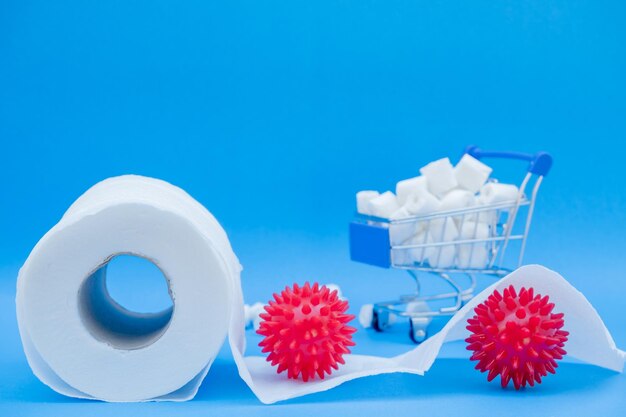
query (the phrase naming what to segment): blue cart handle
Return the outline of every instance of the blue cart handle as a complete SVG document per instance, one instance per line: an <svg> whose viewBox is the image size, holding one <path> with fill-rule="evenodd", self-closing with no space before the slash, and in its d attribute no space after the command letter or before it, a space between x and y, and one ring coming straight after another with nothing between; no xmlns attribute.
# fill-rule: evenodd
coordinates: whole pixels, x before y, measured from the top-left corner
<svg viewBox="0 0 626 417"><path fill-rule="evenodd" d="M470 145L465 150L466 153L477 159L488 158L497 158L514 159L526 161L529 161L528 172L538 175L543 176L547 175L552 165L552 157L549 153L543 152L538 152L534 154L530 154L518 152L504 151L485 151L474 145Z"/></svg>

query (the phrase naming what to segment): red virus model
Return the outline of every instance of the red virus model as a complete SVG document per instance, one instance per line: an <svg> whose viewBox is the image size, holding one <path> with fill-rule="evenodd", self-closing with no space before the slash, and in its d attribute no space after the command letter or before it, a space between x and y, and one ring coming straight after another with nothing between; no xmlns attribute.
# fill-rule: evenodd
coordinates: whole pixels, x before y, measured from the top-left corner
<svg viewBox="0 0 626 417"><path fill-rule="evenodd" d="M262 321L257 333L266 337L259 343L264 353L269 353L267 361L277 368L278 374L286 370L289 378L296 379L300 376L305 382L318 376L322 379L334 369L338 369L338 364L344 364L343 355L350 353L349 346L355 346L351 335L357 330L346 324L355 317L344 312L348 309L348 303L337 296L337 291L331 291L325 286L319 286L316 282L312 286L307 282L301 288L295 283L292 288L287 287L279 294L273 294L273 299L265 307L265 313L260 314Z"/></svg>
<svg viewBox="0 0 626 417"><path fill-rule="evenodd" d="M467 349L474 352L470 359L478 362L475 369L488 373L487 380L491 381L500 374L502 388L512 381L516 389L541 382L541 378L546 376L548 372L554 374L557 367L557 362L567 353L563 348L569 332L561 330L564 324L563 313L553 313L554 304L549 302L549 297L534 293L533 288L521 288L519 294L511 284L501 295L497 290L475 308L475 317L468 319L467 329L473 334L465 340L468 344Z"/></svg>

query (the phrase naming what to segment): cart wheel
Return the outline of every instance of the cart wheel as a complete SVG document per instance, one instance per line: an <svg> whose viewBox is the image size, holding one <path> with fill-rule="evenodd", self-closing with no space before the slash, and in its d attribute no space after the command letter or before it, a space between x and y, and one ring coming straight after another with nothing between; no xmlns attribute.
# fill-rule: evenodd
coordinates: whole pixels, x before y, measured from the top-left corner
<svg viewBox="0 0 626 417"><path fill-rule="evenodd" d="M389 313L385 311L377 310L379 309L374 308L372 316L372 327L378 332L382 332L390 326L389 319Z"/></svg>
<svg viewBox="0 0 626 417"><path fill-rule="evenodd" d="M409 318L410 327L409 336L414 343L418 344L423 342L428 337L427 331L427 327L430 321L423 318Z"/></svg>

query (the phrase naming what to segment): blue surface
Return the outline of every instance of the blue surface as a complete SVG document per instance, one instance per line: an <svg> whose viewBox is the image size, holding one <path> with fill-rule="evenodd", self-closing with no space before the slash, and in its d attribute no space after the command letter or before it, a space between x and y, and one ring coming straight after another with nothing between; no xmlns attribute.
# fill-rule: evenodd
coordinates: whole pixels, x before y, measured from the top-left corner
<svg viewBox="0 0 626 417"><path fill-rule="evenodd" d="M426 377L391 375L353 381L331 391L269 407L260 405L238 377L225 349L193 402L181 404L105 404L68 399L53 393L32 375L23 356L15 322L14 293L16 272L36 242L58 219L75 198L94 183L113 174L136 173L158 177L182 186L214 213L227 230L244 267L244 291L248 300L266 299L285 283L307 279L339 283L354 306L412 290L404 274L349 262L347 232L357 189L391 189L397 180L414 176L421 165L443 156L458 157L468 143L490 150L549 151L556 159L539 199L525 261L541 263L560 272L594 303L620 347L626 347L626 324L624 320L626 201L623 164L626 130L625 3L616 1L477 1L473 2L371 1L86 2L43 2L4 0L0 3L0 190L0 331L0 415L105 415L238 413L284 415L309 412L374 415L382 412L479 415L510 411L555 415L626 414L626 376L583 365L567 364L538 388L521 393L498 390L472 369L460 348L451 347ZM358 332L358 352L391 355L410 348L404 326L387 335ZM493 164L498 178L518 182L526 165ZM128 264L125 272L141 271L134 284L118 288L118 295L132 302L145 270Z"/></svg>

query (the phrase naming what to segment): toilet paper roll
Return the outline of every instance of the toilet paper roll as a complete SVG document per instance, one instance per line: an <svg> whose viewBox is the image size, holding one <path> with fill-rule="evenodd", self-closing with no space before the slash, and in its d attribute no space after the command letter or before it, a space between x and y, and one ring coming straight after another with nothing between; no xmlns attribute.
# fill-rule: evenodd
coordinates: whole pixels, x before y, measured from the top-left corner
<svg viewBox="0 0 626 417"><path fill-rule="evenodd" d="M430 233L432 237L435 242L447 242L456 240L458 238L459 234L458 228L452 218L447 217L433 219L430 223L429 228Z"/></svg>
<svg viewBox="0 0 626 417"><path fill-rule="evenodd" d="M490 237L490 226L486 223L471 221L466 221L459 227L459 240L475 240L479 241L483 240L483 242L470 243L457 245L457 267L462 268L482 269L488 264L489 258L489 253L487 246L484 240Z"/></svg>
<svg viewBox="0 0 626 417"><path fill-rule="evenodd" d="M391 249L390 253L391 263L394 266L411 266L413 262L408 249Z"/></svg>
<svg viewBox="0 0 626 417"><path fill-rule="evenodd" d="M387 191L370 200L368 206L369 214L379 217L384 218L390 218L393 213L397 211L400 207L398 204L396 197L391 191Z"/></svg>
<svg viewBox="0 0 626 417"><path fill-rule="evenodd" d="M396 186L396 193L399 205L404 205L410 195L419 195L428 192L428 189L426 177L422 176L416 177L404 180L398 182Z"/></svg>
<svg viewBox="0 0 626 417"><path fill-rule="evenodd" d="M459 234L460 240L468 240L473 239L482 240L487 239L490 235L490 228L488 224L480 222L469 221L465 221L461 226L459 230Z"/></svg>
<svg viewBox="0 0 626 417"><path fill-rule="evenodd" d="M209 212L182 190L162 181L138 176L124 176L103 181L90 189L71 206L60 221L38 242L19 273L16 300L18 324L27 359L36 377L56 391L69 396L110 401L185 400L194 396L226 336L232 308L235 303L233 287L238 286L240 267L223 230ZM106 264L118 254L131 254L145 258L157 265L166 278L173 307L156 314L139 314L128 311L114 301L106 291Z"/></svg>
<svg viewBox="0 0 626 417"><path fill-rule="evenodd" d="M408 220L411 216L406 207L402 207L396 211L389 217L392 221L389 225L389 230L390 242L392 246L398 245L402 244L415 235L415 234L420 223L412 220ZM401 222L395 220L402 220L407 218L407 221Z"/></svg>
<svg viewBox="0 0 626 417"><path fill-rule="evenodd" d="M423 193L409 195L405 203L404 207L407 211L409 213L414 216L421 215L430 214L440 210L441 204L439 200L429 192L421 192Z"/></svg>
<svg viewBox="0 0 626 417"><path fill-rule="evenodd" d="M457 252L454 244L447 245L443 245L433 249L433 254L429 256L428 260L430 265L435 268L450 268L455 264L456 260L456 256Z"/></svg>
<svg viewBox="0 0 626 417"><path fill-rule="evenodd" d="M246 326L246 328L253 328L254 330L258 330L260 326L261 321L260 314L264 312L265 305L261 302L257 302L251 305L244 305L244 311Z"/></svg>
<svg viewBox="0 0 626 417"><path fill-rule="evenodd" d="M453 167L449 159L450 158L443 158L432 162L421 168L420 169L420 173L426 178L429 191L436 196L441 196L458 185Z"/></svg>
<svg viewBox="0 0 626 417"><path fill-rule="evenodd" d="M487 205L496 204L508 201L517 201L519 190L517 186L510 184L506 184L494 182L491 182L484 185L481 190L478 198L481 203Z"/></svg>
<svg viewBox="0 0 626 417"><path fill-rule="evenodd" d="M357 192L356 196L357 204L357 212L361 214L367 215L371 215L369 207L369 202L380 195L379 191L367 190Z"/></svg>
<svg viewBox="0 0 626 417"><path fill-rule="evenodd" d="M469 244L459 245L457 252L457 267L464 269L481 269L486 267L489 261L489 253L485 244L475 243L477 244Z"/></svg>
<svg viewBox="0 0 626 417"><path fill-rule="evenodd" d="M430 246L433 242L432 236L426 231L422 231L414 236L414 237L407 242L407 244L414 245L426 245L418 247L409 249L408 253L412 263L418 264L422 264L428 261L436 252L434 248Z"/></svg>
<svg viewBox="0 0 626 417"><path fill-rule="evenodd" d="M458 238L459 232L455 222L452 218L448 217L433 219L429 225L429 230L434 242L453 242ZM447 268L454 265L456 256L456 245L452 243L451 244L443 245L437 247L433 247L433 253L428 258L430 265L436 268Z"/></svg>
<svg viewBox="0 0 626 417"><path fill-rule="evenodd" d="M457 164L454 169L456 179L460 187L475 193L479 191L488 178L492 171L490 167L468 154L465 154Z"/></svg>
<svg viewBox="0 0 626 417"><path fill-rule="evenodd" d="M454 189L445 194L445 195L441 200L439 211L448 211L457 210L473 206L476 202L476 199L473 193L469 191L461 189Z"/></svg>

